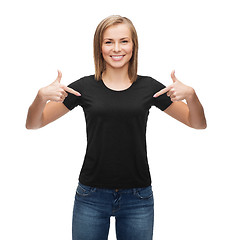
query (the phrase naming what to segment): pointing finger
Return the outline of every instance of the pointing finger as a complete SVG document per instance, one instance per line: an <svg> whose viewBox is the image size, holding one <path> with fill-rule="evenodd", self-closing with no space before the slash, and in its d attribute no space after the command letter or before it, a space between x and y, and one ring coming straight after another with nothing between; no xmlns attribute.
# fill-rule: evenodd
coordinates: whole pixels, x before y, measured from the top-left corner
<svg viewBox="0 0 240 240"><path fill-rule="evenodd" d="M172 85L171 85L167 87L154 94L153 97L157 97L169 91L172 87Z"/></svg>
<svg viewBox="0 0 240 240"><path fill-rule="evenodd" d="M74 90L73 89L66 86L61 87L66 91L73 94L77 96L81 96L82 95L78 92Z"/></svg>

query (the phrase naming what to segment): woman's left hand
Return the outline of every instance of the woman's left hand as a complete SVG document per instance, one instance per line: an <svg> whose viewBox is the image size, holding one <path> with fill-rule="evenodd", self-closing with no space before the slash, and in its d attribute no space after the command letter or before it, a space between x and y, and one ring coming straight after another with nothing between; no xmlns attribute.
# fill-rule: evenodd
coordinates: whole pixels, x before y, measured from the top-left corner
<svg viewBox="0 0 240 240"><path fill-rule="evenodd" d="M187 100L191 98L194 94L194 89L184 84L177 79L175 75L175 70L173 70L171 74L171 77L173 81L173 84L163 89L156 93L155 93L153 97L157 97L165 93L170 97L172 102L180 101L185 99Z"/></svg>

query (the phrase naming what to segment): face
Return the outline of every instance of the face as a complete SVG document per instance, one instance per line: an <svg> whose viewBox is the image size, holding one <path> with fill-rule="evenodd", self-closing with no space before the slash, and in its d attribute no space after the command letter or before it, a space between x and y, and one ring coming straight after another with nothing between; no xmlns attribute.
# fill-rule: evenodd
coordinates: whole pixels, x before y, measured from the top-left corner
<svg viewBox="0 0 240 240"><path fill-rule="evenodd" d="M133 45L131 36L131 32L127 24L119 24L108 27L105 31L103 35L102 52L103 57L106 63L106 68L113 68L118 69L126 67L128 67L129 62L132 56L133 49Z"/></svg>

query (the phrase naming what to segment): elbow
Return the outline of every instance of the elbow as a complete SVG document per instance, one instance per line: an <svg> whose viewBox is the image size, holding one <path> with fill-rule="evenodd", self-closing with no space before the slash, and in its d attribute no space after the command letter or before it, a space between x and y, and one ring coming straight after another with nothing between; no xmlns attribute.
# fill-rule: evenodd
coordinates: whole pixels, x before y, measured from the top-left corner
<svg viewBox="0 0 240 240"><path fill-rule="evenodd" d="M25 126L26 129L28 130L33 129L29 123L30 122L26 121Z"/></svg>
<svg viewBox="0 0 240 240"><path fill-rule="evenodd" d="M29 130L38 129L43 127L44 126L42 120L38 121L35 120L29 116L28 115L26 120L25 127L28 131Z"/></svg>
<svg viewBox="0 0 240 240"><path fill-rule="evenodd" d="M26 122L25 127L28 131L29 130L36 129L34 127L27 123Z"/></svg>
<svg viewBox="0 0 240 240"><path fill-rule="evenodd" d="M28 130L32 130L41 128L43 126L38 126L31 124L27 122L26 121L25 128Z"/></svg>
<svg viewBox="0 0 240 240"><path fill-rule="evenodd" d="M206 121L202 123L197 125L191 125L190 127L194 128L195 129L202 130L207 128L207 124Z"/></svg>
<svg viewBox="0 0 240 240"><path fill-rule="evenodd" d="M206 129L207 127L207 122L205 116L204 119L202 122L202 124L201 124L199 129Z"/></svg>
<svg viewBox="0 0 240 240"><path fill-rule="evenodd" d="M27 124L26 123L25 128L28 130L38 129L36 128L35 128Z"/></svg>
<svg viewBox="0 0 240 240"><path fill-rule="evenodd" d="M207 127L207 123L205 121L205 123L201 129L206 129Z"/></svg>
<svg viewBox="0 0 240 240"><path fill-rule="evenodd" d="M207 128L207 124L205 124L200 126L199 126L196 128L195 129L203 130Z"/></svg>

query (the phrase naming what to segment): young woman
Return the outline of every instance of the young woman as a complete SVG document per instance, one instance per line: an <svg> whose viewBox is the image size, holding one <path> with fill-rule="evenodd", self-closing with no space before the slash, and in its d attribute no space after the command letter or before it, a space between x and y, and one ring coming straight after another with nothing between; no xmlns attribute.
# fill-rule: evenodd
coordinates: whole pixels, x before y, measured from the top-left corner
<svg viewBox="0 0 240 240"><path fill-rule="evenodd" d="M106 240L108 236L111 215L116 217L116 232L118 240L126 240L130 239L147 240L152 239L153 229L154 209L153 194L151 186L151 179L148 165L146 143L146 127L149 110L153 105L160 109L172 117L193 128L200 129L207 128L203 108L193 88L185 85L174 76L176 72L172 71L171 76L173 83L167 87L151 77L137 75L138 47L138 40L136 31L131 21L124 17L114 15L103 20L97 27L94 38L95 75L86 76L72 83L67 87L61 84L62 73L58 70L58 77L53 83L46 87L41 88L29 109L26 124L27 129L40 128L52 122L65 114L77 106L81 106L85 114L87 133L87 147L83 165L80 174L74 202L72 232L74 240ZM185 99L187 103L181 102Z"/></svg>

